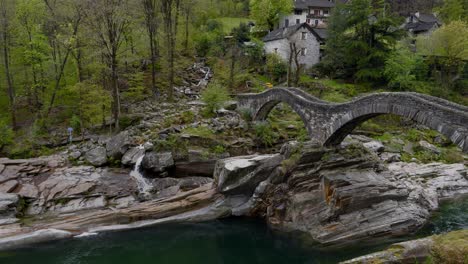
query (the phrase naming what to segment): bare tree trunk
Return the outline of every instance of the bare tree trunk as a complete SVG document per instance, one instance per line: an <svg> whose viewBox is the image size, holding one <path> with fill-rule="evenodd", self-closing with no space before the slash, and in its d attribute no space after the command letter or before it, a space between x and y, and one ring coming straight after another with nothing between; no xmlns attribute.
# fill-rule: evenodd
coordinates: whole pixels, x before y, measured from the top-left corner
<svg viewBox="0 0 468 264"><path fill-rule="evenodd" d="M168 47L168 55L167 60L169 65L169 69L168 80L169 81L168 94L169 100L171 101L173 100L174 78L174 65L176 45L176 41L178 22L179 8L180 0L161 0L161 9L165 26L166 40Z"/></svg>
<svg viewBox="0 0 468 264"><path fill-rule="evenodd" d="M146 24L149 40L150 51L151 61L151 80L152 85L151 89L154 96L159 96L159 91L156 86L156 64L158 55L156 38L157 34L157 28L156 5L156 0L143 0L143 4L145 12L145 16Z"/></svg>
<svg viewBox="0 0 468 264"><path fill-rule="evenodd" d="M9 55L10 57L9 48L9 20L7 8L6 4L7 4L5 0L3 0L1 4L2 22L2 37L4 64L7 84L7 88L9 100L11 116L11 121L13 129L17 130L16 107L16 98L15 91L11 74L10 70L10 66Z"/></svg>
<svg viewBox="0 0 468 264"><path fill-rule="evenodd" d="M287 81L287 86L290 87L291 87L292 69L293 57L294 51L293 47L293 43L289 43L290 49L288 64Z"/></svg>
<svg viewBox="0 0 468 264"><path fill-rule="evenodd" d="M72 50L72 45L67 45L65 55L62 61L61 62L60 68L56 69L56 78L54 88L50 102L48 108L46 115L47 118L53 107L55 100L58 89L59 91L60 85L61 79L62 79L69 56ZM78 18L74 21L72 37L73 39L77 34L81 19L81 14L78 14Z"/></svg>

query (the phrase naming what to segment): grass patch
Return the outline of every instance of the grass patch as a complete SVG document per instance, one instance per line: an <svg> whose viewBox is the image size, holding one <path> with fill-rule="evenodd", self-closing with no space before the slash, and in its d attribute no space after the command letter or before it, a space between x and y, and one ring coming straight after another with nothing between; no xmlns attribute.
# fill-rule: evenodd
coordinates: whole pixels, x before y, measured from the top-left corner
<svg viewBox="0 0 468 264"><path fill-rule="evenodd" d="M200 126L195 128L191 127L184 129L182 133L196 136L204 138L214 139L215 138L215 134L212 130L207 127L204 127Z"/></svg>
<svg viewBox="0 0 468 264"><path fill-rule="evenodd" d="M233 28L238 27L240 23L246 23L246 24L251 20L247 18L231 17L225 17L221 18L215 19L223 25L223 32L227 34L230 34Z"/></svg>

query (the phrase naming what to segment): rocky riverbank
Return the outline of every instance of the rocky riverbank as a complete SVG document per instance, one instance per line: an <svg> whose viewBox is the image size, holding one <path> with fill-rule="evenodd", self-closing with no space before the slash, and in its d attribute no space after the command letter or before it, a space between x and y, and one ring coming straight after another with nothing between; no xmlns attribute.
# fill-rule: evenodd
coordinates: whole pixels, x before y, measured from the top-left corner
<svg viewBox="0 0 468 264"><path fill-rule="evenodd" d="M235 215L242 215L264 218L269 225L280 230L301 232L324 246L342 246L358 242L371 242L402 236L416 231L426 223L441 200L451 199L468 193L467 167L463 164L424 164L399 162L395 159L389 159L375 143L363 144L351 139L343 147L336 149L324 149L309 143L290 142L284 145L280 153L275 154L234 157L218 160L214 169L213 178L196 176L178 178L168 177L175 164L171 159L171 153L154 151L149 144L135 150L143 152L133 158L142 171L82 165L74 166L68 160L69 151L61 155L25 160L0 159L0 248L8 248L28 243L74 236L83 234L135 228L169 222L190 221L202 221ZM140 184L142 179L151 187L147 190L142 190ZM121 146L112 145L105 150L113 149L122 150ZM135 177L134 172L141 173L141 178ZM122 156L129 152L129 147Z"/></svg>

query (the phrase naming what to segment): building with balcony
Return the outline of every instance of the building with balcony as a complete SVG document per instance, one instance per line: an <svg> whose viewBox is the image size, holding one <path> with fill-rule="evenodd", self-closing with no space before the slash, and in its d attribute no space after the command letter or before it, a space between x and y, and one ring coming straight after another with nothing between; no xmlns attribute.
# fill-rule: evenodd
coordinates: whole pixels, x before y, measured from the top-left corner
<svg viewBox="0 0 468 264"><path fill-rule="evenodd" d="M288 27L304 23L306 23L313 27L326 28L327 20L336 4L336 1L345 2L345 0L294 0L294 12L281 18L278 27L281 28Z"/></svg>

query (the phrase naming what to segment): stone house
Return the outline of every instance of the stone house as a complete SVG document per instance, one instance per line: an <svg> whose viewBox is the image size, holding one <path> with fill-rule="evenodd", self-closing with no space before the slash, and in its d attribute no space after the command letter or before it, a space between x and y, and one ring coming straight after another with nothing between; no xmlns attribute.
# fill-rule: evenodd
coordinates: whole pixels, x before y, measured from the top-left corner
<svg viewBox="0 0 468 264"><path fill-rule="evenodd" d="M281 28L289 27L295 25L306 23L314 27L326 27L327 21L331 13L332 9L336 5L336 1L339 1L344 3L348 1L345 0L294 0L294 9L293 13L285 16L281 18L278 27Z"/></svg>
<svg viewBox="0 0 468 264"><path fill-rule="evenodd" d="M311 67L320 61L321 51L321 45L323 44L326 37L326 30L322 29L312 28L308 23L303 23L287 27L276 29L263 38L265 45L265 52L268 54L274 53L281 57L284 61L289 61L291 50L290 43L295 43L298 53L299 51L298 59L299 63L306 69Z"/></svg>
<svg viewBox="0 0 468 264"><path fill-rule="evenodd" d="M402 26L413 36L424 35L428 35L438 28L442 25L441 21L433 14L426 14L418 12L411 14L407 17L404 25Z"/></svg>

